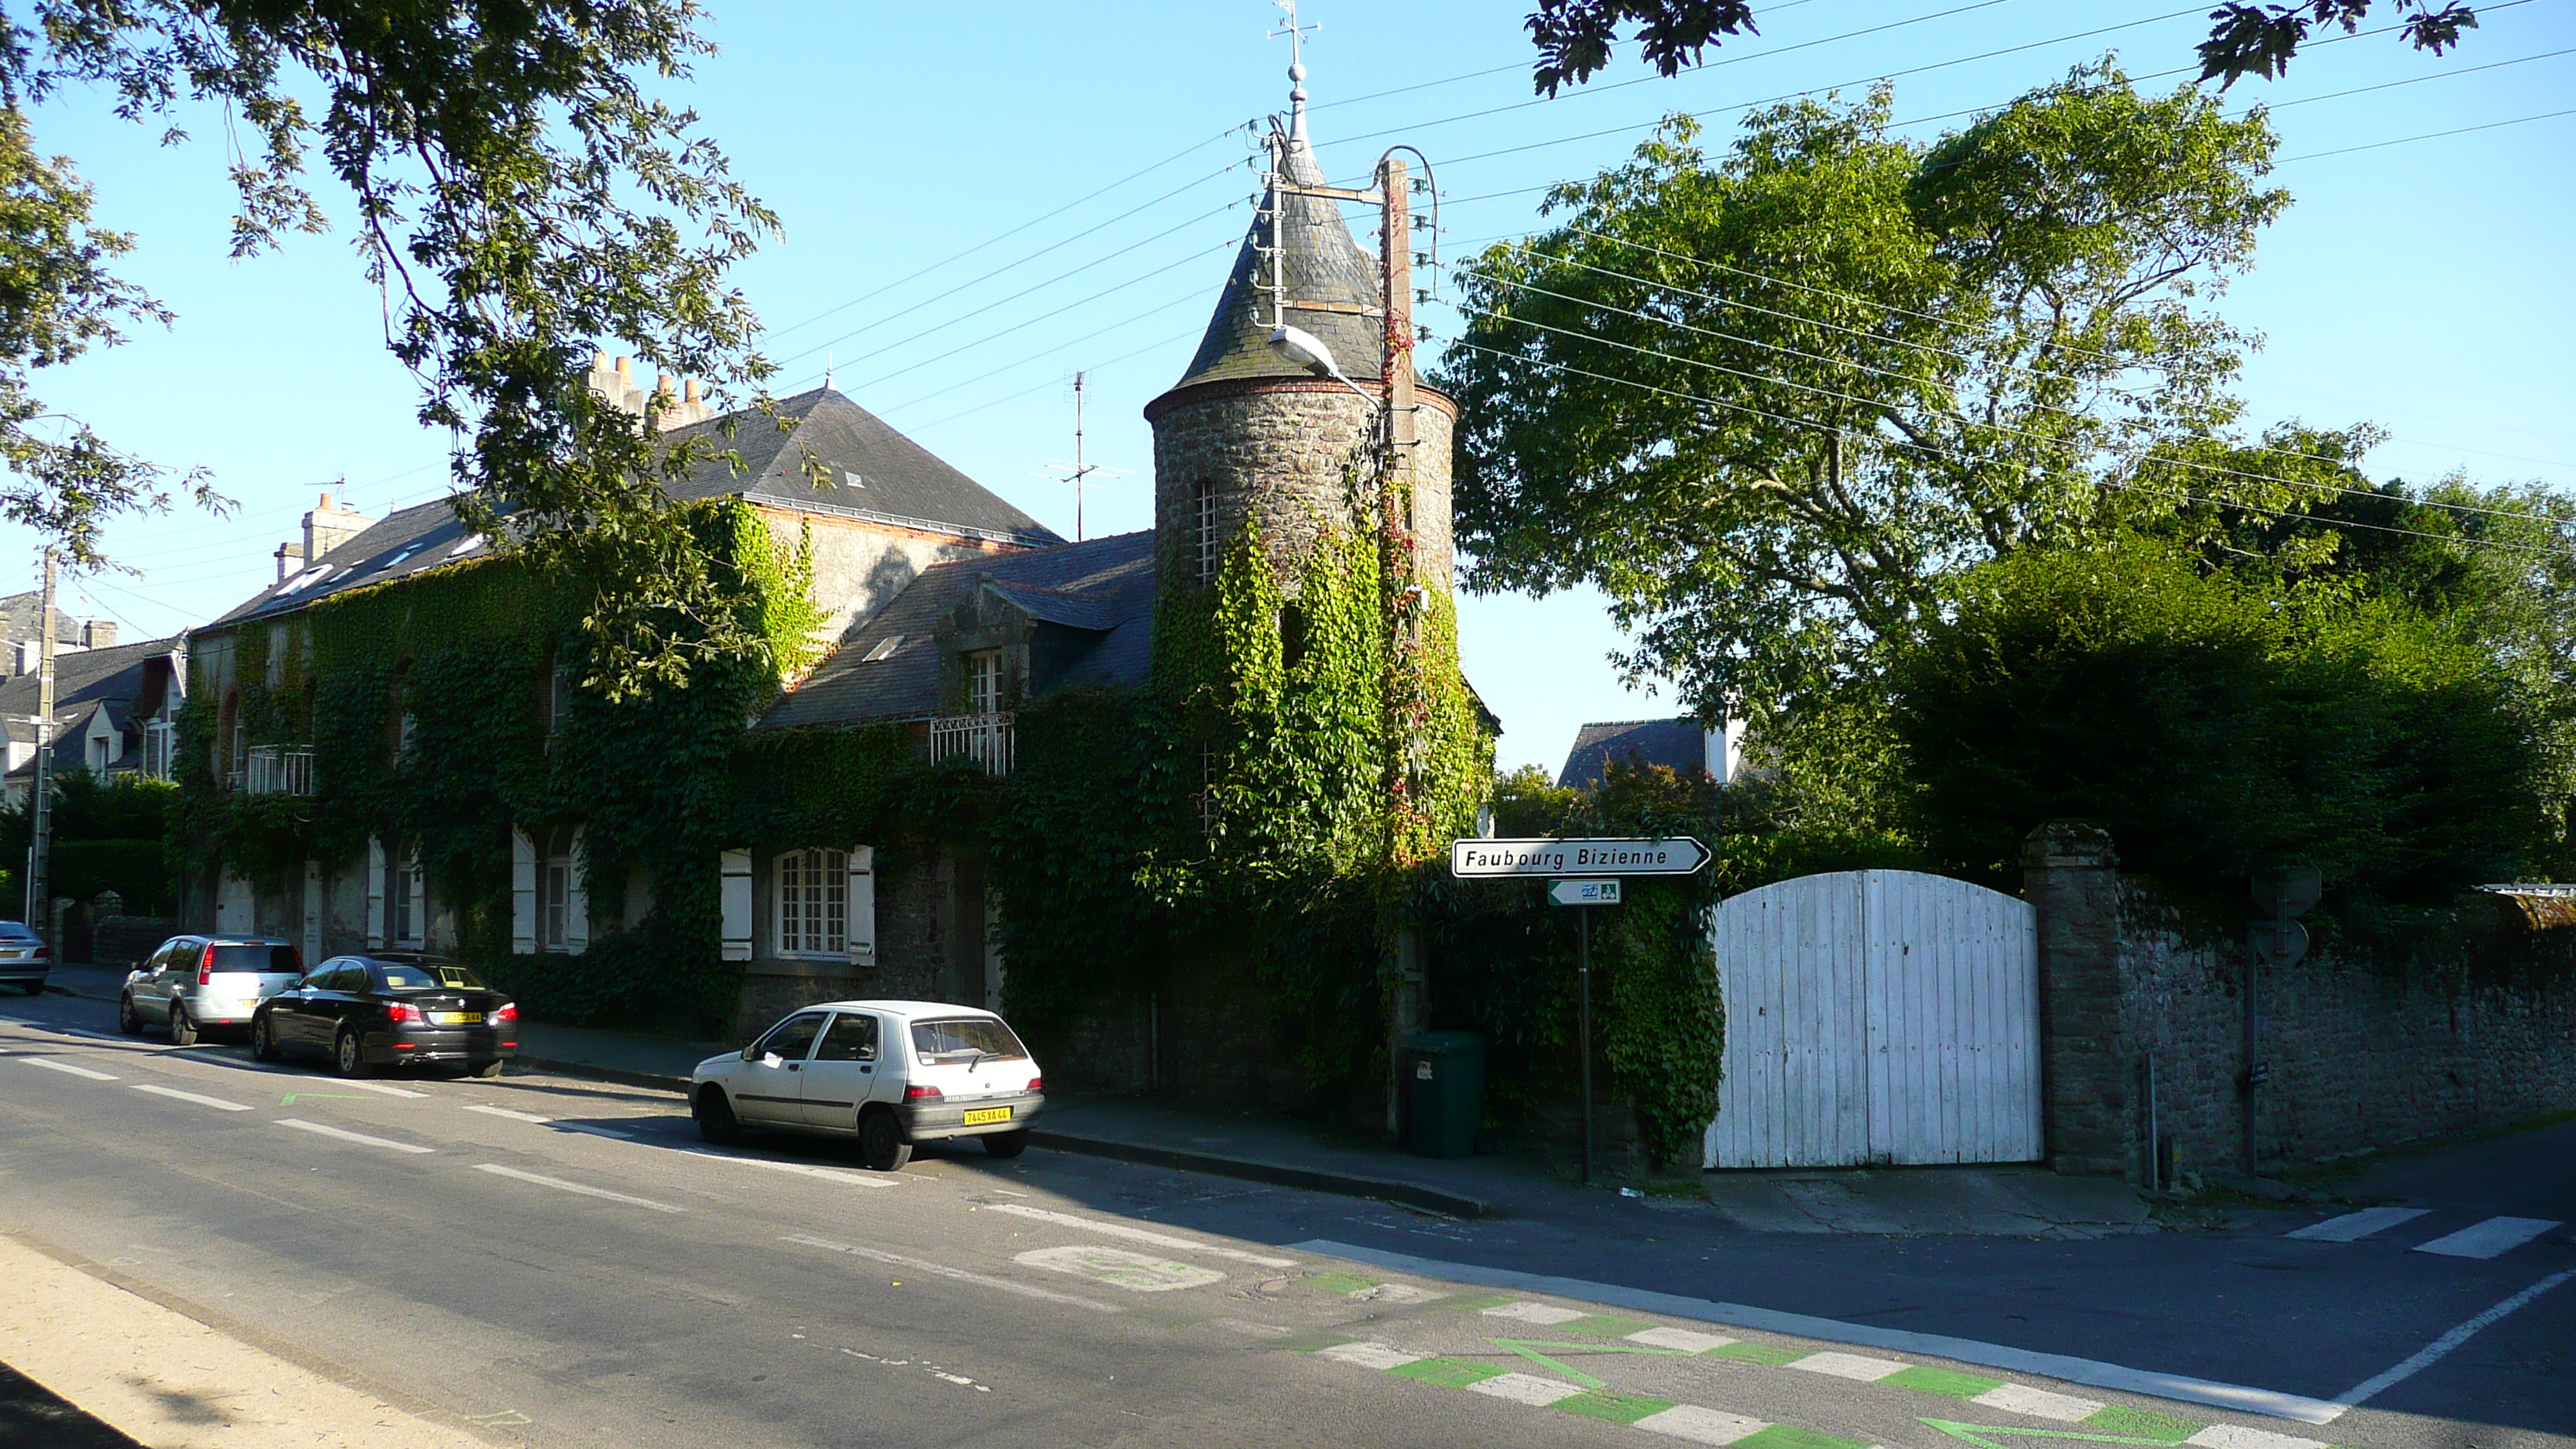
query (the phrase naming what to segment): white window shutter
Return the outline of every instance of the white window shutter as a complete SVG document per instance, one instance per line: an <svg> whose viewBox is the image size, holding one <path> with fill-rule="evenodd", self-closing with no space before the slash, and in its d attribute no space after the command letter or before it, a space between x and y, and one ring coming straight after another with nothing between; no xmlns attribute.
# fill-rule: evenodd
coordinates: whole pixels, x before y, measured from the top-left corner
<svg viewBox="0 0 2576 1449"><path fill-rule="evenodd" d="M575 827L570 843L567 900L566 948L575 954L587 950L589 930L589 909L586 878L586 827Z"/></svg>
<svg viewBox="0 0 2576 1449"><path fill-rule="evenodd" d="M512 856L512 951L519 954L533 954L537 948L537 885L538 863L535 844L527 834L514 824L511 830Z"/></svg>
<svg viewBox="0 0 2576 1449"><path fill-rule="evenodd" d="M747 961L753 958L752 919L753 913L751 853L747 848L720 851L721 958L730 961Z"/></svg>
<svg viewBox="0 0 2576 1449"><path fill-rule="evenodd" d="M876 927L873 846L851 847L847 856L846 920L845 935L849 962L853 965L873 966L876 962Z"/></svg>
<svg viewBox="0 0 2576 1449"><path fill-rule="evenodd" d="M382 949L386 943L386 910L387 854L381 837L370 837L367 846L365 934L369 949Z"/></svg>

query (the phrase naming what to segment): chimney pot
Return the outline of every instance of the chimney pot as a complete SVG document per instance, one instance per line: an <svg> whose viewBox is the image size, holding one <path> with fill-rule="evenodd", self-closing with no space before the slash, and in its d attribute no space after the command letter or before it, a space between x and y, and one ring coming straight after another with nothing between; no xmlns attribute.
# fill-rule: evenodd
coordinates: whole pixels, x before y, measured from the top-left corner
<svg viewBox="0 0 2576 1449"><path fill-rule="evenodd" d="M631 381L631 359L625 356L620 356L615 359L615 369L616 375L621 385L629 385Z"/></svg>
<svg viewBox="0 0 2576 1449"><path fill-rule="evenodd" d="M671 374L666 372L658 374L655 391L657 395L666 398L672 396L675 391L675 380Z"/></svg>
<svg viewBox="0 0 2576 1449"><path fill-rule="evenodd" d="M702 395L700 380L690 378L685 385L684 399L687 403L694 404L701 402Z"/></svg>

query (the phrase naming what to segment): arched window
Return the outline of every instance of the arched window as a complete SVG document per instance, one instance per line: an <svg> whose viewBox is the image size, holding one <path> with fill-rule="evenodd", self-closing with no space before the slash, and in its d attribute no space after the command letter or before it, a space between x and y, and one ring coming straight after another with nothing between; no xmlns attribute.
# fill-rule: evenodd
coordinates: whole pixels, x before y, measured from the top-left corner
<svg viewBox="0 0 2576 1449"><path fill-rule="evenodd" d="M1187 562L1197 583L1203 586L1212 584L1217 576L1219 554L1215 486L1210 480L1201 479L1192 483L1188 538L1189 558Z"/></svg>
<svg viewBox="0 0 2576 1449"><path fill-rule="evenodd" d="M786 955L841 956L847 953L848 883L848 854L843 850L817 849L789 852L777 857L774 870L775 916L779 954Z"/></svg>

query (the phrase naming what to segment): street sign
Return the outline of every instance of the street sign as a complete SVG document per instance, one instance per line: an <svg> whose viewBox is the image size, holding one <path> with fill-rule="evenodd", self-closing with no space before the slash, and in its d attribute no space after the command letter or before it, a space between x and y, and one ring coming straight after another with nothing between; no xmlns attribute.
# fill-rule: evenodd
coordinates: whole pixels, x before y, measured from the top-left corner
<svg viewBox="0 0 2576 1449"><path fill-rule="evenodd" d="M1621 881L1613 879L1553 879L1549 885L1549 898L1554 905L1567 906L1617 905L1621 903Z"/></svg>
<svg viewBox="0 0 2576 1449"><path fill-rule="evenodd" d="M2278 968L2293 965L2303 958L2310 944L2310 936L2303 924L2294 920L2277 919L2249 921L2248 931L2250 948L2264 964Z"/></svg>
<svg viewBox="0 0 2576 1449"><path fill-rule="evenodd" d="M1630 838L1566 839L1466 839L1453 841L1451 857L1452 875L1465 878L1552 877L1578 873L1624 876L1665 876L1693 874L1704 867L1712 856L1706 846L1692 837L1662 839Z"/></svg>

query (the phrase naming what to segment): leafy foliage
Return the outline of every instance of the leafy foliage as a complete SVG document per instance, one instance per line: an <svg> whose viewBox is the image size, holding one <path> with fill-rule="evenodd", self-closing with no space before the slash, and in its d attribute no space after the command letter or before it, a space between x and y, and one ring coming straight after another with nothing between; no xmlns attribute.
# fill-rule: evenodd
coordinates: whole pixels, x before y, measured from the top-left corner
<svg viewBox="0 0 2576 1449"><path fill-rule="evenodd" d="M161 914L172 908L170 864L167 853L168 825L178 803L176 786L124 772L102 780L82 768L55 776L54 845L49 878L54 895L85 901L108 889L122 896L128 914ZM21 872L31 838L32 822L24 808L0 811L0 859L12 866L0 873L0 914L14 915L23 908L25 882Z"/></svg>

